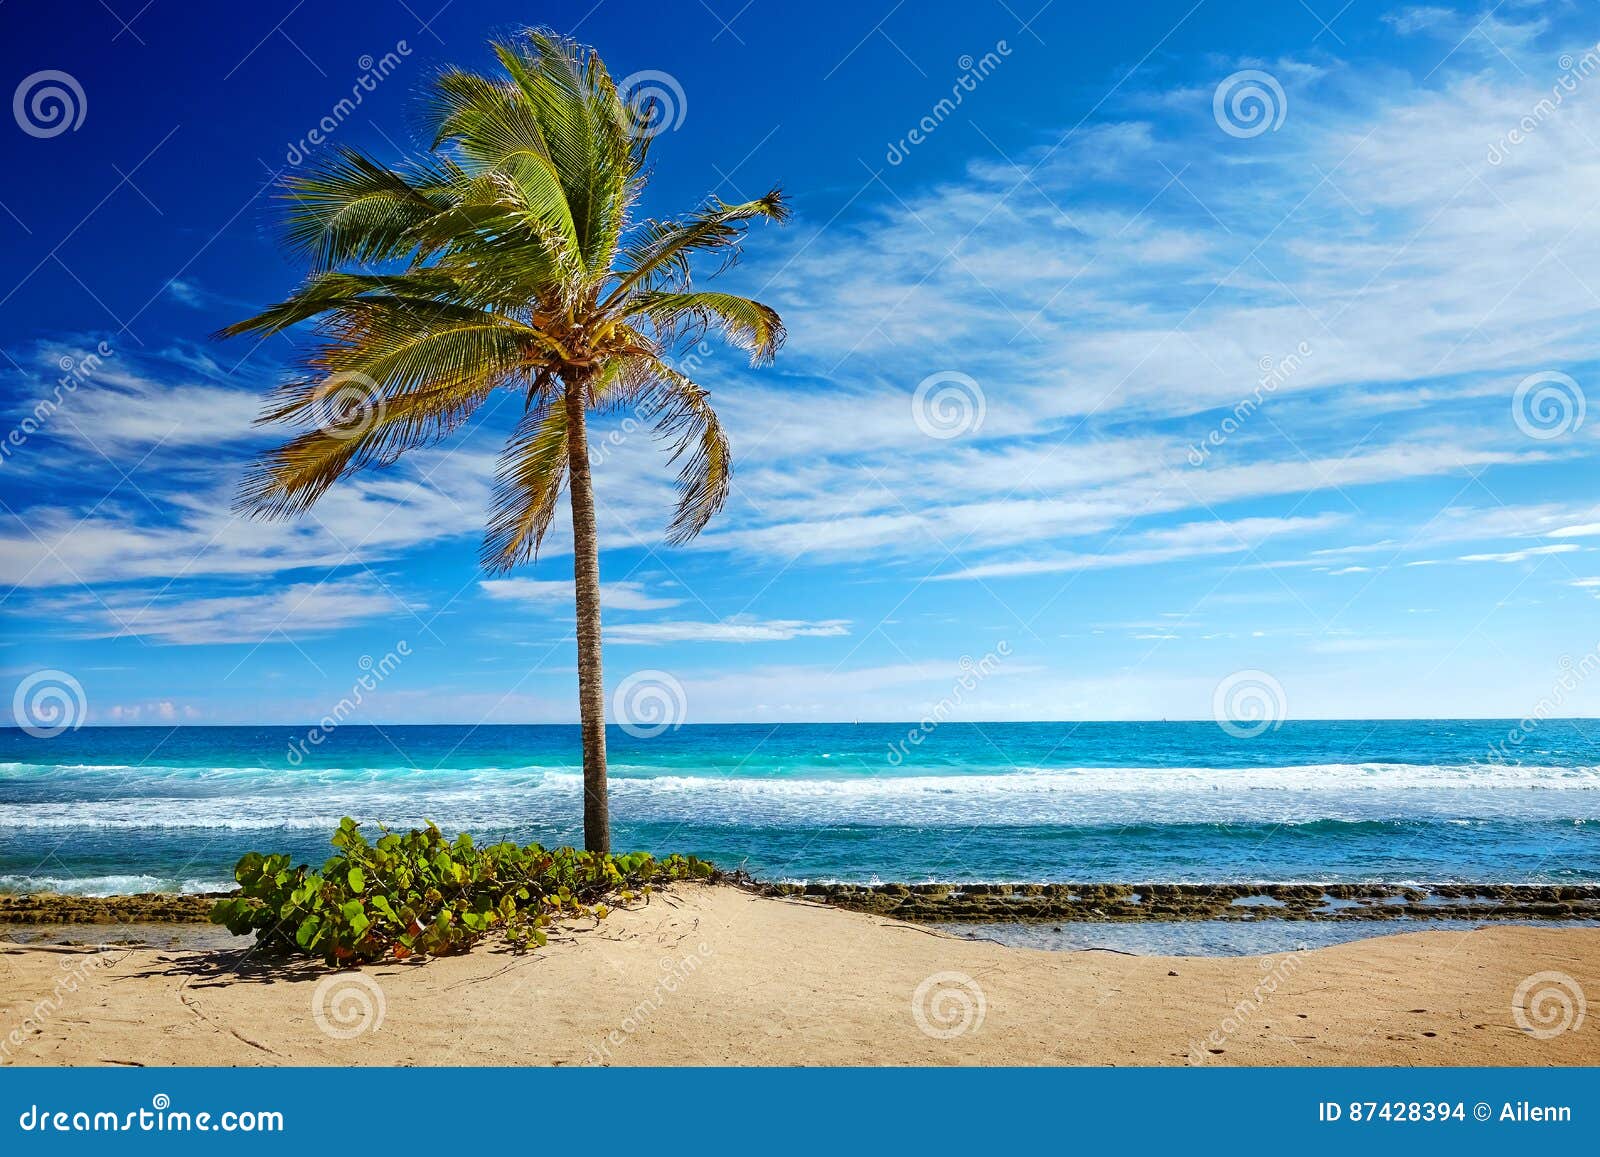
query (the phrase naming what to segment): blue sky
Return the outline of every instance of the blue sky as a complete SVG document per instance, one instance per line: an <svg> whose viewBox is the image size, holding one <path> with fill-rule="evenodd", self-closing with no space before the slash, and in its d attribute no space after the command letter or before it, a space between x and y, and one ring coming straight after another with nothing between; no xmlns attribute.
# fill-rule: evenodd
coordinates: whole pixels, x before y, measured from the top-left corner
<svg viewBox="0 0 1600 1157"><path fill-rule="evenodd" d="M1207 718L1221 687L1263 684L1289 717L1502 716L1600 712L1585 660L1600 643L1596 417L1582 418L1597 376L1600 287L1600 19L1576 2L1414 7L1387 3L1072 5L1004 2L807 5L695 3L466 4L254 4L207 18L162 0L70 6L13 0L0 9L0 79L16 93L0 176L0 592L0 668L8 687L48 668L82 686L88 722L300 722L320 717L402 640L409 653L360 705L368 722L568 721L576 717L567 535L559 529L536 565L490 582L474 566L496 451L519 401L504 397L462 438L340 487L298 524L243 523L227 512L242 465L264 442L249 420L293 356L292 341L216 343L210 333L291 289L303 272L273 242L271 186L326 117L329 139L393 159L414 145L411 101L440 63L485 64L485 36L533 20L594 43L618 78L652 70L671 107L645 211L663 214L784 185L797 210L788 227L759 229L724 284L780 307L791 336L775 367L751 370L734 351L687 352L733 435L737 481L727 510L691 547L663 546L672 472L648 435L606 427L596 479L607 591L607 683L662 671L681 689L688 721L918 718L942 700L968 719ZM27 97L52 85L67 92L74 128L51 122Z"/></svg>

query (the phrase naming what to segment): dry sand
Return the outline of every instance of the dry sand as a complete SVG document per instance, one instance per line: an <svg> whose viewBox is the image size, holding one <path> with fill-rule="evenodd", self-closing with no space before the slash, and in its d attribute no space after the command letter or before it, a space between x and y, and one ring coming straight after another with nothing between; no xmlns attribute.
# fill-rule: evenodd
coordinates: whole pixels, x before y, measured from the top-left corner
<svg viewBox="0 0 1600 1157"><path fill-rule="evenodd" d="M0 1063L61 1065L730 1064L1303 1064L1600 1064L1600 1012L1544 1039L1519 1026L1512 1001L1527 977L1552 972L1529 990L1533 1029L1550 1013L1558 1026L1562 985L1600 996L1600 930L1498 925L1474 931L1396 934L1303 953L1231 959L1133 957L1109 952L1041 952L957 939L915 925L714 886L683 886L524 956L482 947L468 956L339 972L238 962L239 954L128 949L102 955L32 946L0 950Z"/></svg>

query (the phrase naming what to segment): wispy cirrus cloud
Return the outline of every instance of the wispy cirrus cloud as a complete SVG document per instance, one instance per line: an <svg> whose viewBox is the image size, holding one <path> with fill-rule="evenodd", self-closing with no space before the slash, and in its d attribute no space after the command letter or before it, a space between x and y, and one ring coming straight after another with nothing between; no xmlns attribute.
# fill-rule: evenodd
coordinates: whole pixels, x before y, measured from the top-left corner
<svg viewBox="0 0 1600 1157"><path fill-rule="evenodd" d="M1503 552L1494 552L1464 555L1457 561L1465 562L1520 563L1531 559L1576 552L1584 549L1576 544L1554 544Z"/></svg>
<svg viewBox="0 0 1600 1157"><path fill-rule="evenodd" d="M1344 522L1346 516L1330 514L1312 517L1243 519L1232 522L1214 521L1195 522L1124 538L1118 549L1103 552L1065 555L983 564L936 578L942 579L974 579L1065 572L1114 567L1144 565L1205 556L1234 554L1254 550L1276 536L1311 533Z"/></svg>
<svg viewBox="0 0 1600 1157"><path fill-rule="evenodd" d="M718 621L672 621L612 624L607 630L607 641L620 645L646 645L668 643L732 643L739 644L789 641L798 638L842 637L850 633L848 620L839 619L818 621L761 619L750 616L738 616Z"/></svg>
<svg viewBox="0 0 1600 1157"><path fill-rule="evenodd" d="M369 575L319 582L296 583L253 594L199 597L175 596L168 592L124 592L104 601L87 596L76 596L57 605L56 613L87 637L138 638L176 645L204 645L224 643L262 644L303 639L345 629L408 610L407 604Z"/></svg>
<svg viewBox="0 0 1600 1157"><path fill-rule="evenodd" d="M574 587L570 580L540 580L529 578L483 580L478 586L491 598L553 608L570 608L574 600ZM633 581L621 581L601 584L602 603L608 610L627 611L645 611L674 607L684 602L684 598L652 593L645 583Z"/></svg>

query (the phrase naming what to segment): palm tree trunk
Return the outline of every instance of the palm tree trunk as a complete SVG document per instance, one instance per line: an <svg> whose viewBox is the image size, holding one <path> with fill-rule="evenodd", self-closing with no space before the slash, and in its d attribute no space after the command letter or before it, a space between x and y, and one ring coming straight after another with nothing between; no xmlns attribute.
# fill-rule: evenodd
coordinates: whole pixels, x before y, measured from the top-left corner
<svg viewBox="0 0 1600 1157"><path fill-rule="evenodd" d="M569 491L572 517L580 714L582 739L584 795L584 843L588 852L610 852L600 596L597 535L586 427L586 379L575 376L568 381L565 396L569 460Z"/></svg>

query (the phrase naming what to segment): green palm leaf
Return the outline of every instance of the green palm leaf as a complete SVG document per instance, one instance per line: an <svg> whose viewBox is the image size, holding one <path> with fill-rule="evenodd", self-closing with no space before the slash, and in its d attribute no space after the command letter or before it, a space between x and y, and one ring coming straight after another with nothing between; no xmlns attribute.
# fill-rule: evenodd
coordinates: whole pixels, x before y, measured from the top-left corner
<svg viewBox="0 0 1600 1157"><path fill-rule="evenodd" d="M636 287L648 289L686 288L689 280L691 257L716 252L724 258L721 268L726 268L738 255L749 222L764 218L781 224L790 216L787 204L778 188L759 199L738 205L718 201L684 220L647 223L642 237L622 250L617 263L618 282L608 299L608 305L620 299Z"/></svg>
<svg viewBox="0 0 1600 1157"><path fill-rule="evenodd" d="M708 330L716 330L731 344L751 352L753 365L772 361L785 336L785 330L775 310L755 300L731 294L704 291L669 293L652 291L636 295L629 303L629 316L650 321L669 343L698 341Z"/></svg>
<svg viewBox="0 0 1600 1157"><path fill-rule="evenodd" d="M481 555L482 564L492 573L500 573L534 557L557 510L567 472L568 446L566 417L558 400L528 410L508 441L500 459L491 516Z"/></svg>

